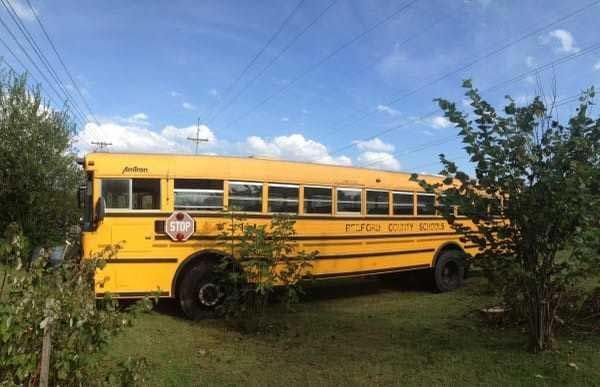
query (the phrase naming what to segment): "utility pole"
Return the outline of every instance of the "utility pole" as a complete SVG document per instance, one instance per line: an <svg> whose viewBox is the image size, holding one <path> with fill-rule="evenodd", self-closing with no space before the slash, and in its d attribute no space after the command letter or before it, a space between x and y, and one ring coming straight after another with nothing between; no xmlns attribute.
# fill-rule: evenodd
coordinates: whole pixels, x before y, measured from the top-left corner
<svg viewBox="0 0 600 387"><path fill-rule="evenodd" d="M192 141L194 144L195 142L195 154L199 153L198 152L198 146L200 142L208 142L208 139L199 137L200 127L200 118L198 118L197 123L196 137L187 137L187 140Z"/></svg>
<svg viewBox="0 0 600 387"><path fill-rule="evenodd" d="M100 152L101 152L106 148L107 148L112 145L112 143L101 141L92 141L91 144L96 146L96 147L95 151Z"/></svg>

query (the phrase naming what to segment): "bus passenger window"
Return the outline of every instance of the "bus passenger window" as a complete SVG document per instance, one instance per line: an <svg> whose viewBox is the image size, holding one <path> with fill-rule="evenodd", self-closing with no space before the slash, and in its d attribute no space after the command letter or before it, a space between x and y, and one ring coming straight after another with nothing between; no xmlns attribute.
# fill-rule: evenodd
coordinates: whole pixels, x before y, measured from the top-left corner
<svg viewBox="0 0 600 387"><path fill-rule="evenodd" d="M299 199L299 187L294 185L274 184L269 184L268 199L268 211L276 213L298 213Z"/></svg>
<svg viewBox="0 0 600 387"><path fill-rule="evenodd" d="M361 213L361 197L362 189L337 189L337 213Z"/></svg>
<svg viewBox="0 0 600 387"><path fill-rule="evenodd" d="M224 194L223 187L223 180L199 179L175 179L174 184L175 209L180 210L204 210L215 211L222 210L223 206L223 198Z"/></svg>
<svg viewBox="0 0 600 387"><path fill-rule="evenodd" d="M229 182L229 210L249 212L262 212L262 193L263 183L233 182Z"/></svg>
<svg viewBox="0 0 600 387"><path fill-rule="evenodd" d="M435 215L436 211L434 205L435 207L435 194L423 193L417 193L417 215Z"/></svg>
<svg viewBox="0 0 600 387"><path fill-rule="evenodd" d="M132 205L132 209L152 210L156 209L160 209L160 179L132 179L132 194L133 198Z"/></svg>
<svg viewBox="0 0 600 387"><path fill-rule="evenodd" d="M367 190L367 215L389 215L389 196L388 192L384 191L373 191Z"/></svg>
<svg viewBox="0 0 600 387"><path fill-rule="evenodd" d="M393 215L414 215L413 210L413 206L414 202L413 197L413 193L409 192L393 192Z"/></svg>
<svg viewBox="0 0 600 387"><path fill-rule="evenodd" d="M332 210L332 193L331 188L317 187L304 187L304 212L308 214L326 214L330 215Z"/></svg>
<svg viewBox="0 0 600 387"><path fill-rule="evenodd" d="M107 209L130 209L130 179L105 179L101 181L101 196L104 198Z"/></svg>

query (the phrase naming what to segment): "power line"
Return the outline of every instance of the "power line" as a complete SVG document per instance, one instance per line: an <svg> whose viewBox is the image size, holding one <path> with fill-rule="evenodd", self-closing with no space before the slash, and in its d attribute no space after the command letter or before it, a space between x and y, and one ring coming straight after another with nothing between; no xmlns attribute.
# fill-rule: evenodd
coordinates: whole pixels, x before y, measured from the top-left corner
<svg viewBox="0 0 600 387"><path fill-rule="evenodd" d="M283 21L279 27L272 35L258 52L254 56L233 81L229 85L224 91L223 96L227 96L234 87L242 78L271 44L281 33L285 27L291 20L300 8L305 1L306 0L300 0L297 4L293 9ZM212 119L212 114L209 114L209 119ZM220 105L218 104L214 106L216 108Z"/></svg>
<svg viewBox="0 0 600 387"><path fill-rule="evenodd" d="M487 92L525 78L528 75L534 74L564 63L574 59L594 52L600 50L600 43L595 43L575 53L564 56L548 63L537 67L529 71L520 74L512 78L500 82L482 91L483 92ZM348 144L336 149L331 153L334 155L342 151L353 147L362 141L368 141L406 126L410 124L422 121L438 113L439 109L435 109L412 120L378 132L368 137Z"/></svg>
<svg viewBox="0 0 600 387"><path fill-rule="evenodd" d="M33 50L33 51L47 71L54 80L65 97L65 101L71 101L73 109L83 115L79 107L73 99L69 92L67 91L62 82L33 37L18 15L9 1L5 0L0 0L0 1L12 20L25 38Z"/></svg>
<svg viewBox="0 0 600 387"><path fill-rule="evenodd" d="M70 70L69 70L57 49L53 41L46 30L36 11L31 4L30 0L26 0L29 7L42 31L49 43L51 47L69 78L73 86L76 90L79 96L82 101L95 122L99 125L99 123L95 115L88 102L74 78Z"/></svg>
<svg viewBox="0 0 600 387"><path fill-rule="evenodd" d="M410 91L399 96L394 97L383 104L392 105L423 90L428 87L470 68L479 63L493 56L526 39L543 31L567 20L599 4L600 1L595 1L583 7L577 9L567 14L556 19L549 23L528 32L509 42L489 51L483 55L459 67L441 75ZM334 132L338 130L346 127L350 124L358 122L376 113L378 110L370 110L362 114L335 128Z"/></svg>
<svg viewBox="0 0 600 387"><path fill-rule="evenodd" d="M229 109L250 86L257 80L264 75L264 73L292 47L298 39L299 39L317 23L335 4L339 0L332 0L319 14L298 33L280 50L276 56L275 56L251 79L228 101L226 105L214 114L210 119L213 120L221 113Z"/></svg>
<svg viewBox="0 0 600 387"><path fill-rule="evenodd" d="M95 152L103 152L106 148L108 152L108 147L113 145L111 144L113 143L101 141L91 141L91 144L96 146Z"/></svg>
<svg viewBox="0 0 600 387"><path fill-rule="evenodd" d="M386 155L386 156L372 161L366 164L363 164L363 167L368 167L375 164L389 160L390 158L407 154L414 153L418 152L436 145L442 145L450 142L455 139L456 139L457 135L451 135L444 138L421 144L404 151L392 154ZM557 108L576 101L581 97L581 92L576 94L562 99L551 107ZM495 87L487 88L488 91Z"/></svg>
<svg viewBox="0 0 600 387"><path fill-rule="evenodd" d="M388 22L403 12L419 0L413 0L405 3L397 10L391 14L375 23L348 41L344 43L304 71L297 76L290 82L268 96L248 111L240 116L231 121L228 125L235 123L253 113L273 98L288 89L297 82L320 67L322 65L340 52L365 36L380 26Z"/></svg>
<svg viewBox="0 0 600 387"><path fill-rule="evenodd" d="M38 85L39 85L40 89L46 91L44 87L40 81L36 78L25 64L20 59L6 42L5 40L0 37L0 42L5 48L13 57L15 60ZM9 64L5 59L4 62L15 74L18 74L14 67ZM50 94L46 92L46 96L52 104L56 104L56 103ZM74 118L78 120L81 125L84 122L81 117L74 113Z"/></svg>

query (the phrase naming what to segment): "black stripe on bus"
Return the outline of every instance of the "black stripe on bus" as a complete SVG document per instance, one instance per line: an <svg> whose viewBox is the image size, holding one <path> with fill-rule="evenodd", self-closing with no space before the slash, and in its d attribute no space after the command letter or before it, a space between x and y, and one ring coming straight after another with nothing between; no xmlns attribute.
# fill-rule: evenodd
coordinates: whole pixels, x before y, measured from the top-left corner
<svg viewBox="0 0 600 387"><path fill-rule="evenodd" d="M311 275L306 277L308 279L314 278L315 279L321 279L341 277L353 277L365 275L376 274L382 274L398 272L413 270L418 269L423 269L430 268L430 265L426 264L420 264L422 265L417 265L400 267L381 269L348 272L332 273L328 273L315 275Z"/></svg>
<svg viewBox="0 0 600 387"><path fill-rule="evenodd" d="M372 215L348 216L344 215L321 215L304 214L300 215L288 215L292 219L309 219L323 220L321 219L345 221L346 220L388 220L435 220L444 221L443 216L433 216L429 215L415 216L396 216L384 215L380 216ZM133 211L129 212L106 212L104 217L139 217L166 218L172 214L172 212L138 212ZM198 214L187 212L190 216L197 219L208 218L217 218L230 217L230 214L216 213ZM252 214L242 213L235 215L245 219L250 218L262 218L269 219L273 217L273 214L268 214L254 213Z"/></svg>
<svg viewBox="0 0 600 387"><path fill-rule="evenodd" d="M148 263L176 263L178 262L177 258L147 258L114 258L105 260L108 263L115 264Z"/></svg>
<svg viewBox="0 0 600 387"><path fill-rule="evenodd" d="M319 260L342 259L353 258L376 257L394 255L415 254L420 253L433 252L436 250L432 248L428 248L426 249L416 249L410 250L390 251L381 252L361 253L345 254L327 255L319 255L314 259Z"/></svg>
<svg viewBox="0 0 600 387"><path fill-rule="evenodd" d="M422 233L400 234L377 234L363 235L359 234L345 235L304 236L296 236L291 239L295 240L331 240L354 239L368 239L391 238L425 237L436 236L460 236L460 234L453 232L439 232L435 233ZM192 235L188 240L216 240L220 237L216 235ZM155 236L155 240L172 240L169 236L163 234Z"/></svg>
<svg viewBox="0 0 600 387"><path fill-rule="evenodd" d="M153 296L158 294L160 296L168 296L170 292L163 291L159 292L153 291L155 292L134 292L102 293L96 293L96 298L100 298L105 296L103 295L110 294L116 298L140 297L149 296Z"/></svg>

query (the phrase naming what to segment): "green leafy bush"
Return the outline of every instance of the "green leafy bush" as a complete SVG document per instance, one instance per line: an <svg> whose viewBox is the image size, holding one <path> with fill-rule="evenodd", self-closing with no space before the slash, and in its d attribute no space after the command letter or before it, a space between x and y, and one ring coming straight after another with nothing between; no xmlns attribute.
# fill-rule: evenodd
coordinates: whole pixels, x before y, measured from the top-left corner
<svg viewBox="0 0 600 387"><path fill-rule="evenodd" d="M308 253L301 251L296 251L294 239L295 233L294 227L295 221L284 215L275 215L269 225L250 224L243 218L231 211L229 221L220 225L221 233L219 238L221 247L232 259L222 261L218 268L220 275L224 298L221 309L226 318L244 330L259 330L265 323L265 312L268 305L278 294L286 310L291 310L303 293L302 280L309 276L313 261L319 253L315 251Z"/></svg>
<svg viewBox="0 0 600 387"><path fill-rule="evenodd" d="M600 120L589 117L595 92L591 89L583 93L576 113L563 125L554 118L554 104L539 96L526 106L519 106L509 97L502 113L481 97L468 79L463 84L472 109L469 113L460 112L455 103L442 99L436 100L446 117L457 127L465 149L475 167L473 176L460 170L455 163L440 155L444 168L441 172L446 186L439 210L453 227L463 235L463 240L481 248L477 264L483 268L493 287L504 299L510 311L517 317L523 317L527 324L531 350L537 352L552 348L556 324L565 320L558 314L564 307L566 298L585 280L598 274L600 265ZM476 227L459 223L451 210L457 205L463 213ZM431 184L415 175L413 179L430 191L440 188L441 184Z"/></svg>
<svg viewBox="0 0 600 387"><path fill-rule="evenodd" d="M49 385L120 385L122 380L130 384L143 382L141 370L145 363L143 359L132 359L115 367L99 367L94 356L103 350L111 338L126 327L131 326L136 315L151 307L151 301L146 299L127 310L120 310L117 301L108 296L97 301L93 287L93 277L96 270L104 265L103 257L108 257L115 252L115 248L109 248L97 257L90 260L67 260L57 267L50 266L47 255L41 255L28 264L23 264L26 240L16 225L10 225L4 241L0 241L0 268L2 272L0 292L0 385L12 385L37 384L40 376L40 365L43 339L45 331L49 331L51 346Z"/></svg>

